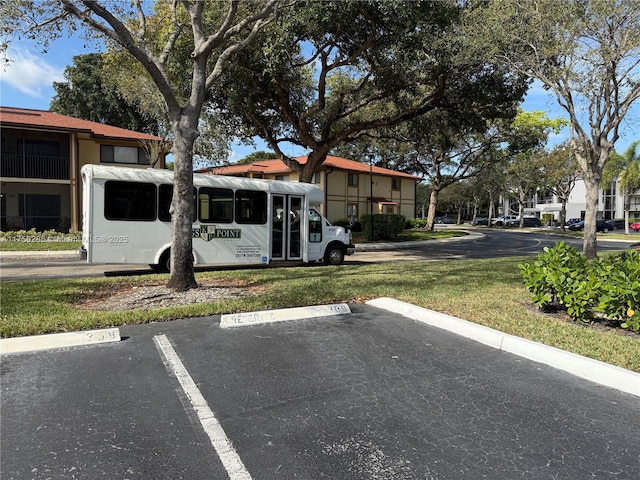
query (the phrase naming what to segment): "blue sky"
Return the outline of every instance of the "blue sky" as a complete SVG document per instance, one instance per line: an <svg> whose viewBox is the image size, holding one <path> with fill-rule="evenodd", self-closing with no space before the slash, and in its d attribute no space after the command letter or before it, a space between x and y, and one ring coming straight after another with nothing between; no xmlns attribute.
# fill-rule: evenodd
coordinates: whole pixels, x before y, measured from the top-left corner
<svg viewBox="0 0 640 480"><path fill-rule="evenodd" d="M52 87L53 82L64 81L64 68L72 63L72 56L96 51L97 47L87 46L87 42L78 37L68 38L64 37L51 43L47 52L43 53L40 47L29 41L15 41L10 45L8 56L12 61L5 68L0 67L0 105L42 110L48 110L50 102L55 93ZM526 111L539 110L545 111L550 118L566 117L563 110L558 107L554 99L538 85L534 84L522 106ZM616 150L621 153L635 140L640 139L640 105L636 105L625 121L621 130L621 138L616 145ZM234 144L229 159L232 162L239 160L255 150L268 150L265 144L258 140L256 147ZM566 128L559 134L551 138L549 142L550 147L568 138L568 129ZM305 152L293 148L285 154L301 155Z"/></svg>

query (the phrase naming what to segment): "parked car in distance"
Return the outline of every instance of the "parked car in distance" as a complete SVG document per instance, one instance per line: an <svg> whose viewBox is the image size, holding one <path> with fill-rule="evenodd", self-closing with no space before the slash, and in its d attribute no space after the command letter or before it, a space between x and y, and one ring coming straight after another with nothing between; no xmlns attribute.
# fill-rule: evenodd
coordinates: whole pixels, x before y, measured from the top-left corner
<svg viewBox="0 0 640 480"><path fill-rule="evenodd" d="M582 219L578 218L569 218L565 223L566 226L570 226L571 225L582 221Z"/></svg>
<svg viewBox="0 0 640 480"><path fill-rule="evenodd" d="M491 219L491 225L496 226L505 226L505 223L509 221L514 220L519 217L515 216L500 216Z"/></svg>
<svg viewBox="0 0 640 480"><path fill-rule="evenodd" d="M486 217L476 217L476 218L472 223L472 225L488 225L488 218Z"/></svg>
<svg viewBox="0 0 640 480"><path fill-rule="evenodd" d="M434 222L437 224L455 224L456 220L450 217L442 216L438 217L435 217Z"/></svg>
<svg viewBox="0 0 640 480"><path fill-rule="evenodd" d="M640 222L634 222L636 223L632 223L629 225L629 229L638 232L636 231L640 231Z"/></svg>
<svg viewBox="0 0 640 480"><path fill-rule="evenodd" d="M625 229L625 223L624 219L615 219L613 220L607 220L607 224L608 222L613 228L614 229Z"/></svg>
<svg viewBox="0 0 640 480"><path fill-rule="evenodd" d="M541 227L542 225L541 220L536 217L523 217L523 227ZM507 227L520 227L520 218L516 216L516 219L507 221L506 224Z"/></svg>
<svg viewBox="0 0 640 480"><path fill-rule="evenodd" d="M604 220L596 220L596 231L605 233L614 230L613 226ZM572 231L582 231L584 228L584 220L576 223L569 225L568 229Z"/></svg>

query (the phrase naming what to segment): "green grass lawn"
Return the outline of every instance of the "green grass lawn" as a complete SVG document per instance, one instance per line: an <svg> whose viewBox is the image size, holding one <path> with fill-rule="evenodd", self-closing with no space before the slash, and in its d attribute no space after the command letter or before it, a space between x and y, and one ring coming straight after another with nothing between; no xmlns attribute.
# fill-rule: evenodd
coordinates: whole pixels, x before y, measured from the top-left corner
<svg viewBox="0 0 640 480"><path fill-rule="evenodd" d="M104 311L86 310L77 306L78 300L115 288L167 281L167 275L151 275L135 277L2 282L2 310L0 326L0 337L7 337L118 326L218 314L341 302L357 302L380 297L391 297L458 317L508 333L539 342L635 371L640 373L640 337L586 327L538 312L533 306L528 292L523 284L517 265L524 261L532 261L533 257L439 262L409 262L362 265L289 267L197 273L197 280L222 286L243 284L260 287L260 294L250 297L184 306L126 311Z"/></svg>
<svg viewBox="0 0 640 480"><path fill-rule="evenodd" d="M464 231L452 229L448 230L443 230L431 231L418 229L404 230L393 242L418 241L451 238L468 235ZM356 245L364 243L370 243L365 232L352 232L353 241Z"/></svg>

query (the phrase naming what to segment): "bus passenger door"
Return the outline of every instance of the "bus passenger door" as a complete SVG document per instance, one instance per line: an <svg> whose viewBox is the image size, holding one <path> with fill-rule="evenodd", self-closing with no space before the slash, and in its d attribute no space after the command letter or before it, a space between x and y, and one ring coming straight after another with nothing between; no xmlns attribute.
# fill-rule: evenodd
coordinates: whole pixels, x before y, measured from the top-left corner
<svg viewBox="0 0 640 480"><path fill-rule="evenodd" d="M301 243L304 226L304 218L305 218L303 210L303 196L288 196L289 228L288 243L287 256L287 260L298 260L302 259Z"/></svg>
<svg viewBox="0 0 640 480"><path fill-rule="evenodd" d="M302 260L302 238L304 227L303 203L304 197L291 195L272 195L271 242L271 256L272 260Z"/></svg>
<svg viewBox="0 0 640 480"><path fill-rule="evenodd" d="M280 195L272 195L272 209L271 229L272 235L271 254L271 258L275 260L284 260L284 255L285 247L287 221L285 196Z"/></svg>

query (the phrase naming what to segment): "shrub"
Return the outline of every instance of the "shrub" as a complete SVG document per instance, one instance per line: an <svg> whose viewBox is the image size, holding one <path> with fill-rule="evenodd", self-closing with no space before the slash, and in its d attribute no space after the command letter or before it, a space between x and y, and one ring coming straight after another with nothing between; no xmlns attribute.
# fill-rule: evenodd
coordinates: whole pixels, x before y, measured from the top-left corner
<svg viewBox="0 0 640 480"><path fill-rule="evenodd" d="M363 230L371 240L395 240L399 234L403 232L406 224L406 219L403 215L397 214L379 214L377 215L361 215L360 220Z"/></svg>
<svg viewBox="0 0 640 480"><path fill-rule="evenodd" d="M407 221L408 227L409 228L425 228L428 222L427 219L423 219L413 218Z"/></svg>
<svg viewBox="0 0 640 480"><path fill-rule="evenodd" d="M613 256L588 262L584 256L573 247L560 242L552 248L545 248L534 263L518 265L526 286L533 295L532 300L540 308L544 309L553 305L562 306L573 320L587 322L591 321L596 313L606 319L619 323L621 327L636 331L640 330L640 253L631 250L620 256Z"/></svg>
<svg viewBox="0 0 640 480"><path fill-rule="evenodd" d="M34 229L23 230L0 232L0 242L8 241L36 243L37 242L57 242L80 241L82 237L81 232L62 233L54 230L47 230L39 232Z"/></svg>

